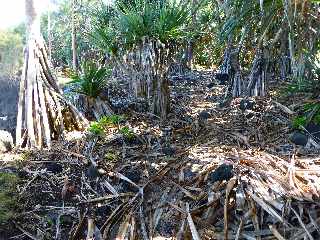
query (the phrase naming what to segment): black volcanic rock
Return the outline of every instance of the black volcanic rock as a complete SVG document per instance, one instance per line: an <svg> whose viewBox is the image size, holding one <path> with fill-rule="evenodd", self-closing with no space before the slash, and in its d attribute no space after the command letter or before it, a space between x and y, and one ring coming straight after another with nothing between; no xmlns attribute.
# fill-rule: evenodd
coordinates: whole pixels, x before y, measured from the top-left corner
<svg viewBox="0 0 320 240"><path fill-rule="evenodd" d="M239 107L242 111L249 110L253 110L253 108L255 104L255 102L253 100L243 99L240 102L240 107Z"/></svg>
<svg viewBox="0 0 320 240"><path fill-rule="evenodd" d="M92 180L96 179L99 175L98 169L97 166L96 166L93 164L91 164L87 170L87 177Z"/></svg>
<svg viewBox="0 0 320 240"><path fill-rule="evenodd" d="M229 79L229 75L225 73L217 73L215 76L215 77L219 82L220 85L226 85L228 83Z"/></svg>
<svg viewBox="0 0 320 240"><path fill-rule="evenodd" d="M204 120L206 120L211 117L211 114L207 111L203 111L199 113L199 119Z"/></svg>
<svg viewBox="0 0 320 240"><path fill-rule="evenodd" d="M234 175L233 170L233 165L226 164L222 164L212 172L209 174L208 179L211 183L215 183L214 182L226 180L227 181L231 179Z"/></svg>
<svg viewBox="0 0 320 240"><path fill-rule="evenodd" d="M163 146L162 149L162 153L168 156L172 156L174 155L176 151L175 148L174 148L171 146Z"/></svg>
<svg viewBox="0 0 320 240"><path fill-rule="evenodd" d="M46 162L45 167L47 170L47 171L52 173L57 174L61 173L63 170L63 168L61 164L54 162L49 162L51 163L47 163Z"/></svg>
<svg viewBox="0 0 320 240"><path fill-rule="evenodd" d="M216 83L212 82L208 84L207 87L208 88L210 89L214 87L216 85L214 84Z"/></svg>
<svg viewBox="0 0 320 240"><path fill-rule="evenodd" d="M305 146L307 144L308 140L308 136L300 132L296 131L292 134L291 133L290 140L293 144L301 146Z"/></svg>

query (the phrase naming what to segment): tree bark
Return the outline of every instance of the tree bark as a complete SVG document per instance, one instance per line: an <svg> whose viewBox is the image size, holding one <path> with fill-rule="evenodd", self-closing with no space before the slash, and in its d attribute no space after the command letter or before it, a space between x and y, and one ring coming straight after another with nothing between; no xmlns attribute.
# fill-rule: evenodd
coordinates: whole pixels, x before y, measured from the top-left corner
<svg viewBox="0 0 320 240"><path fill-rule="evenodd" d="M51 63L52 59L52 45L51 28L51 4L49 1L48 6L48 11L47 22L48 20L47 26L48 42L48 52L49 60Z"/></svg>
<svg viewBox="0 0 320 240"><path fill-rule="evenodd" d="M194 39L190 39L188 42L187 53L187 67L191 69L192 69L192 64L194 48ZM194 11L192 15L192 29L195 30L196 22L196 11ZM195 9L197 4L197 0L193 0L192 4L193 8L194 9Z"/></svg>
<svg viewBox="0 0 320 240"><path fill-rule="evenodd" d="M249 78L249 82L247 88L247 95L250 96L265 96L266 94L266 75L264 59L263 53L263 49L261 48L262 49L257 49L255 57L252 65L251 72Z"/></svg>
<svg viewBox="0 0 320 240"><path fill-rule="evenodd" d="M72 53L73 65L73 69L76 73L78 69L77 49L76 30L76 23L75 25L76 17L76 0L72 0L72 33Z"/></svg>
<svg viewBox="0 0 320 240"><path fill-rule="evenodd" d="M24 64L21 78L19 96L17 121L16 136L16 145L20 148L32 149L45 147L50 149L52 139L56 139L62 136L65 129L74 130L82 130L87 124L86 119L78 112L74 106L65 101L57 84L56 77L52 74L50 61L48 59L47 50L43 39L40 32L40 15L37 7L40 0L25 0L26 7L27 33L27 39L24 54Z"/></svg>
<svg viewBox="0 0 320 240"><path fill-rule="evenodd" d="M126 54L125 71L131 77L130 87L137 98L143 98L147 103L149 108L148 110L154 114L159 116L163 119L165 119L170 110L170 95L169 82L167 72L172 62L172 55L174 54L175 48L165 45L159 41L146 38L140 45Z"/></svg>

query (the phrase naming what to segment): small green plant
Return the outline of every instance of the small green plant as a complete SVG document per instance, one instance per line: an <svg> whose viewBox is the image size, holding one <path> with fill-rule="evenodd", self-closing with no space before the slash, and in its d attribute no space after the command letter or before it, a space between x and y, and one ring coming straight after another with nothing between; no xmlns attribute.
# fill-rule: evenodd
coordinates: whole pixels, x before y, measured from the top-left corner
<svg viewBox="0 0 320 240"><path fill-rule="evenodd" d="M118 131L121 133L125 139L130 140L134 139L134 135L133 131L128 127L126 126L122 128Z"/></svg>
<svg viewBox="0 0 320 240"><path fill-rule="evenodd" d="M48 227L52 227L54 224L53 218L52 220L50 217L46 216L45 218L46 224L47 222Z"/></svg>
<svg viewBox="0 0 320 240"><path fill-rule="evenodd" d="M313 120L315 122L313 123L320 124L320 113L318 113L314 118Z"/></svg>
<svg viewBox="0 0 320 240"><path fill-rule="evenodd" d="M115 125L119 125L120 123L123 119L123 117L118 115L113 115L109 116L105 116L100 119L99 122L100 123L105 126Z"/></svg>
<svg viewBox="0 0 320 240"><path fill-rule="evenodd" d="M85 95L93 98L97 98L102 92L104 89L106 85L106 78L111 75L111 70L102 67L98 67L95 63L88 61L83 63L82 68L82 73L78 74L73 72L69 73L69 77L73 80L67 84L75 84L75 89L71 90L77 93Z"/></svg>
<svg viewBox="0 0 320 240"><path fill-rule="evenodd" d="M92 133L96 135L103 135L105 131L109 128L117 126L118 127L121 121L125 120L124 119L122 116L118 115L112 115L110 116L105 116L101 118L97 121L91 123L89 128L88 130Z"/></svg>
<svg viewBox="0 0 320 240"><path fill-rule="evenodd" d="M300 129L303 125L303 127L310 123L320 124L320 104L318 103L308 103L303 106L303 111L304 111L302 115L295 117L292 121L293 128L298 129Z"/></svg>
<svg viewBox="0 0 320 240"><path fill-rule="evenodd" d="M92 122L90 125L90 126L88 130L92 133L96 135L102 135L104 133L104 129L99 122Z"/></svg>
<svg viewBox="0 0 320 240"><path fill-rule="evenodd" d="M15 209L17 208L16 199L15 194L16 196L16 185L18 181L18 177L14 174L8 173L0 173L0 225L4 224L15 215Z"/></svg>
<svg viewBox="0 0 320 240"><path fill-rule="evenodd" d="M302 127L300 126L305 126L307 123L307 117L305 116L297 116L299 117L295 117L292 122L294 130L295 129L299 129Z"/></svg>
<svg viewBox="0 0 320 240"><path fill-rule="evenodd" d="M291 93L308 92L310 89L310 87L308 83L306 82L301 82L297 83L293 83L288 85L286 89L287 92L290 93Z"/></svg>
<svg viewBox="0 0 320 240"><path fill-rule="evenodd" d="M105 160L112 162L116 161L117 159L117 155L114 153L110 151L106 153L105 156Z"/></svg>

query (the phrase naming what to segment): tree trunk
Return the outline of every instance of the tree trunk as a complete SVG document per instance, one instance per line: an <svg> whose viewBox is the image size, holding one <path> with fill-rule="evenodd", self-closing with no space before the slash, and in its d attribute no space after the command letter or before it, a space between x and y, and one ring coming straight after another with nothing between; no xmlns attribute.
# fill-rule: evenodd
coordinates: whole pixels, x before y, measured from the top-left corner
<svg viewBox="0 0 320 240"><path fill-rule="evenodd" d="M264 59L263 53L263 49L257 49L255 57L252 66L251 72L249 78L249 82L247 88L247 95L252 96L265 96L266 94L266 75Z"/></svg>
<svg viewBox="0 0 320 240"><path fill-rule="evenodd" d="M37 6L40 0L25 0L26 8L27 32L27 39L24 54L24 63L20 86L17 121L16 136L16 143L19 148L25 148L30 149L34 148L51 147L51 141L53 138L57 139L62 135L64 130L83 130L87 123L83 116L78 112L74 106L66 102L61 93L56 81L56 77L52 74L50 61L48 60L47 51L44 41L40 33L40 17Z"/></svg>
<svg viewBox="0 0 320 240"><path fill-rule="evenodd" d="M136 97L145 99L149 107L149 111L165 119L170 109L170 96L169 83L167 73L172 61L172 56L174 49L169 46L166 46L160 42L155 40L145 39L142 44L127 54L127 59L125 63L127 67L126 71L130 74L131 80L131 88Z"/></svg>
<svg viewBox="0 0 320 240"><path fill-rule="evenodd" d="M76 73L78 69L77 49L76 30L76 0L72 0L72 53L73 65L73 69Z"/></svg>
<svg viewBox="0 0 320 240"><path fill-rule="evenodd" d="M51 4L49 1L48 6L48 11L47 22L48 20L47 27L48 43L48 53L49 61L52 62L52 46L51 29Z"/></svg>
<svg viewBox="0 0 320 240"><path fill-rule="evenodd" d="M99 97L95 98L80 94L78 98L78 104L80 109L87 119L92 120L98 120L102 117L105 116L109 116L113 115L113 112L111 108L108 103Z"/></svg>
<svg viewBox="0 0 320 240"><path fill-rule="evenodd" d="M187 67L190 69L192 69L192 64L194 48L194 39L190 39L188 42L187 53ZM194 11L192 15L192 27L195 31L196 19L196 11ZM195 9L197 4L197 0L193 0L192 3L193 9Z"/></svg>

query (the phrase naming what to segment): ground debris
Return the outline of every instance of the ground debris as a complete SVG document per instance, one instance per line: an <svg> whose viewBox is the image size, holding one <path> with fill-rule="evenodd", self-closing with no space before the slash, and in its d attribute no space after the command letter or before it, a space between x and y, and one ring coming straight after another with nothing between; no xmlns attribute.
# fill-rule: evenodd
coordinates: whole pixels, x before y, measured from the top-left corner
<svg viewBox="0 0 320 240"><path fill-rule="evenodd" d="M28 152L28 158L22 167L26 173L19 187L21 201L24 205L24 210L16 218L16 235L20 235L18 239L27 239L31 236L37 239L85 239L89 237L97 239L303 239L320 239L320 213L319 203L320 195L320 157L314 152L305 153L289 142L290 128L290 113L267 97L254 99L254 107L249 109L240 109L241 98L233 100L228 107L219 108L218 101L226 86L214 85L209 92L206 87L211 80L207 72L203 79L197 73L192 85L189 78L173 78L172 92L174 105L171 114L165 123L150 114L132 111L127 113L127 125L134 129L135 141L127 142L120 136L97 137L87 136L67 142L56 142L52 150L46 151ZM205 114L205 124L199 124L199 117ZM222 169L223 177L216 175Z"/></svg>

